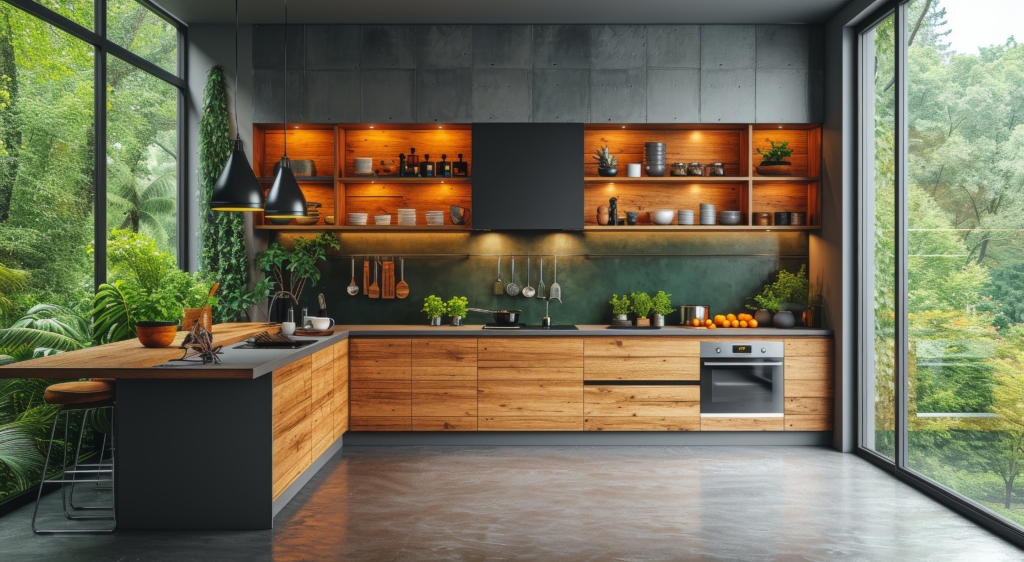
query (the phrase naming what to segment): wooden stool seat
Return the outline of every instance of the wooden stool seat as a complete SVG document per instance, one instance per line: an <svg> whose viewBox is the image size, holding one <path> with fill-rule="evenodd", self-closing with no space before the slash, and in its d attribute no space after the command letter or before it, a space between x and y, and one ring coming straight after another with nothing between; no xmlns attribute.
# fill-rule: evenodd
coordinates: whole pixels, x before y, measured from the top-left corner
<svg viewBox="0 0 1024 562"><path fill-rule="evenodd" d="M93 380L89 381L80 381L54 384L47 387L44 393L44 399L48 404L71 405L94 404L103 404L113 402L115 395L115 385L111 383Z"/></svg>

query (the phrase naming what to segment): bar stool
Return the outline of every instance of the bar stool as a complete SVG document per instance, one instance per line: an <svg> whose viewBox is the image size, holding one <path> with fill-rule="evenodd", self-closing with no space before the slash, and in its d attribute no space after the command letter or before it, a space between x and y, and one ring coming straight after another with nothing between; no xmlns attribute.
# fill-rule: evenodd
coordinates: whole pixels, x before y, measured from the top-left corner
<svg viewBox="0 0 1024 562"><path fill-rule="evenodd" d="M32 520L32 531L37 534L74 533L111 533L116 527L116 512L113 500L114 454L113 423L115 396L114 379L93 379L91 380L55 384L47 387L43 397L47 403L61 405L54 421ZM63 514L69 520L110 520L114 522L110 528L92 529L40 529L35 526L43 490L47 484L61 484ZM99 412L106 408L110 408L110 462L104 462L107 440L105 431L98 461L93 463L79 463L82 440L90 419L97 420ZM92 484L96 490L111 490L111 505L74 505L75 485ZM64 432L61 478L46 479L60 415L64 414ZM68 463L69 422L72 412L83 412L81 426L70 469ZM83 511L103 511L109 513L100 515L80 515L69 512L69 505L72 512ZM109 479L100 478L109 474Z"/></svg>

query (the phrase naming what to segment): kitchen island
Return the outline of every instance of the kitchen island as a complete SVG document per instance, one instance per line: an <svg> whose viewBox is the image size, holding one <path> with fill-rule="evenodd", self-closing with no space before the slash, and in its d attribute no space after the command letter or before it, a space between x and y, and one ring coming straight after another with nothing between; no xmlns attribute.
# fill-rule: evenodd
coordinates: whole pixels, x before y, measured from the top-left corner
<svg viewBox="0 0 1024 562"><path fill-rule="evenodd" d="M749 442L825 443L832 428L832 332L824 330L732 329L711 330L671 326L656 330L610 329L604 326L578 326L576 330L486 330L479 326L348 325L335 327L334 334L300 349L274 350L240 349L239 342L256 333L278 329L255 323L214 326L215 344L226 345L220 365L172 363L183 353L175 347L150 350L131 340L0 367L0 378L41 378L65 380L88 377L117 379L117 503L120 529L270 529L275 515L341 447L343 434L352 429L354 443L409 442L410 437L461 437L482 442L490 431L493 440L531 436L577 438L614 438L616 443L641 443L654 432L666 435L689 432L712 444L740 434ZM786 407L784 416L707 418L700 413L698 345L701 341L784 341L786 348Z"/></svg>

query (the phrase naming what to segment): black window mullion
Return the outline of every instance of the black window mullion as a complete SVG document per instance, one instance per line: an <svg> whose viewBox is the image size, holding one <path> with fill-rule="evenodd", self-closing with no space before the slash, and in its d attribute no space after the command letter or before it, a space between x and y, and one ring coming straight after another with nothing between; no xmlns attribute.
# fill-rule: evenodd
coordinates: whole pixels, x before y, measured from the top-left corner
<svg viewBox="0 0 1024 562"><path fill-rule="evenodd" d="M177 258L179 269L189 271L189 200L187 184L188 170L188 141L187 114L186 110L188 90L186 86L177 88L178 96L177 113L177 215L176 220L177 237ZM178 75L187 76L188 69L187 44L187 29L183 30L179 28L177 36L178 40Z"/></svg>
<svg viewBox="0 0 1024 562"><path fill-rule="evenodd" d="M107 60L104 45L94 44L94 194L94 284L96 288L106 282L107 249L106 244L106 216L107 208L106 185L107 174L106 161L106 107L107 101L106 82ZM106 34L106 0L94 0L94 26L100 37Z"/></svg>
<svg viewBox="0 0 1024 562"><path fill-rule="evenodd" d="M894 28L895 46L894 56L895 68L895 178L896 244L896 321L895 362L897 382L896 389L896 466L903 469L908 466L907 450L909 405L908 354L909 348L908 325L908 258L907 159L907 36L906 23L907 3L903 2L896 8Z"/></svg>

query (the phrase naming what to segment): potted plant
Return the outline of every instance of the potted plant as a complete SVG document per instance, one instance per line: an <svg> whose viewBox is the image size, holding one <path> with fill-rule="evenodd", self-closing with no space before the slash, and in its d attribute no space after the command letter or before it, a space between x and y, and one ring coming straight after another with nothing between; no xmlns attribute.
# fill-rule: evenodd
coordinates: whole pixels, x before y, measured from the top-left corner
<svg viewBox="0 0 1024 562"><path fill-rule="evenodd" d="M653 304L651 297L647 294L642 292L633 292L630 296L631 303L630 307L633 313L637 315L636 326L650 326L651 322L649 317Z"/></svg>
<svg viewBox="0 0 1024 562"><path fill-rule="evenodd" d="M424 305L421 311L427 314L431 326L441 326L441 319L445 314L447 310L446 305L443 300L435 295L430 295L424 298Z"/></svg>
<svg viewBox="0 0 1024 562"><path fill-rule="evenodd" d="M653 313L653 325L661 327L665 326L665 317L675 311L671 304L671 294L667 294L663 291L658 291L651 301Z"/></svg>
<svg viewBox="0 0 1024 562"><path fill-rule="evenodd" d="M465 317L467 313L468 303L467 297L463 296L454 296L445 304L446 312L451 318L451 326L461 326L461 319Z"/></svg>
<svg viewBox="0 0 1024 562"><path fill-rule="evenodd" d="M613 294L613 298L609 302L612 306L614 318L612 324L615 325L624 325L628 326L632 324L628 319L628 314L631 310L629 297L624 294L620 299L617 294Z"/></svg>
<svg viewBox="0 0 1024 562"><path fill-rule="evenodd" d="M182 330L187 331L191 330L194 324L198 322L208 331L212 331L213 313L213 308L219 300L214 296L220 284L215 282L207 276L200 273L196 273L191 276L191 281L184 298L184 318L182 322Z"/></svg>
<svg viewBox="0 0 1024 562"><path fill-rule="evenodd" d="M278 295L291 297L293 305L297 306L304 288L311 283L314 287L322 275L316 263L325 259L327 248L340 249L340 245L336 238L329 233L323 232L311 239L301 237L294 239L294 250L289 250L275 242L257 256L256 264L259 269L273 276ZM268 320L272 311L268 311Z"/></svg>
<svg viewBox="0 0 1024 562"><path fill-rule="evenodd" d="M759 311L755 318L761 325L765 325L759 317L763 309L773 315L772 322L776 328L792 328L795 324L795 318L791 309L797 306L805 306L807 302L808 290L808 283L806 275L807 267L804 263L798 273L793 274L785 270L780 270L777 274L775 282L765 285L760 294L751 298L758 304L754 305L745 305L750 309Z"/></svg>
<svg viewBox="0 0 1024 562"><path fill-rule="evenodd" d="M617 175L617 158L613 155L610 154L608 146L606 146L601 149L596 150L596 155L592 157L598 161L598 175L605 177L613 177Z"/></svg>
<svg viewBox="0 0 1024 562"><path fill-rule="evenodd" d="M770 139L765 139L770 143L771 147L768 151L763 151L759 148L755 149L762 158L762 162L755 167L758 173L764 175L779 175L786 176L791 175L791 163L784 160L792 154L793 150L788 148L788 141L775 142Z"/></svg>
<svg viewBox="0 0 1024 562"><path fill-rule="evenodd" d="M178 329L178 322L183 317L184 311L178 288L171 286L151 291L132 292L129 288L125 293L129 303L133 303L132 309L137 337L142 345L146 347L165 347L171 345Z"/></svg>

